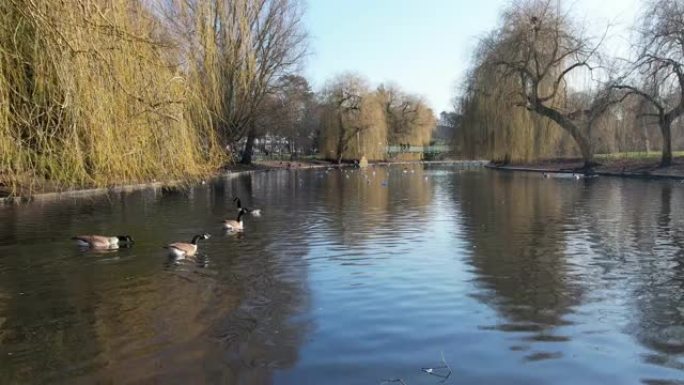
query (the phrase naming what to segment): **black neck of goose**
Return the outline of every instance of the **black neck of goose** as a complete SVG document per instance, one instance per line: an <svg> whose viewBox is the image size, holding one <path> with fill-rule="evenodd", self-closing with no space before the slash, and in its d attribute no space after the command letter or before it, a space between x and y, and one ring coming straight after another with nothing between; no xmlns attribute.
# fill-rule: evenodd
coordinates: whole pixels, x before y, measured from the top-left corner
<svg viewBox="0 0 684 385"><path fill-rule="evenodd" d="M243 208L242 207L241 204L241 202L240 198L235 198L234 201L236 202L238 210L239 209Z"/></svg>
<svg viewBox="0 0 684 385"><path fill-rule="evenodd" d="M195 245L196 245L199 240L203 238L203 236L201 235L195 235L192 240L191 243Z"/></svg>
<svg viewBox="0 0 684 385"><path fill-rule="evenodd" d="M242 217L245 213L245 210L240 210L237 217L237 221L240 222Z"/></svg>

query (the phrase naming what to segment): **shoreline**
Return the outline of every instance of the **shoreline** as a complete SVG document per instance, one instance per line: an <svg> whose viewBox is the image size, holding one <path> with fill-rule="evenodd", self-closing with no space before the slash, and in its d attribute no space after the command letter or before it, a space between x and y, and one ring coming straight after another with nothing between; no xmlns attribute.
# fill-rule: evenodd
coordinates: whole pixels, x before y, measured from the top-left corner
<svg viewBox="0 0 684 385"><path fill-rule="evenodd" d="M657 180L684 180L684 158L674 158L671 166L665 167L659 167L659 161L652 159L621 159L607 159L599 160L600 164L592 169L592 174L602 176ZM493 170L514 172L553 173L559 174L564 173L581 173L582 162L578 160L549 160L536 163L522 164L497 165L490 162L485 167Z"/></svg>
<svg viewBox="0 0 684 385"><path fill-rule="evenodd" d="M114 193L125 193L149 189L172 189L197 184L221 177L230 177L259 172L330 168L344 168L355 167L354 163L346 163L338 164L335 162L302 160L300 161L257 161L250 165L239 164L224 166L205 180L199 179L195 181L168 181L164 182L156 181L145 183L136 183L94 188L77 188L58 191L44 191L33 193L27 196L23 195L0 197L0 205L15 205L34 202L52 202L64 199L72 199L87 198ZM486 166L488 161L460 160L446 160L442 161L425 161L371 162L368 167L410 164L448 164L457 163L473 165L480 167Z"/></svg>

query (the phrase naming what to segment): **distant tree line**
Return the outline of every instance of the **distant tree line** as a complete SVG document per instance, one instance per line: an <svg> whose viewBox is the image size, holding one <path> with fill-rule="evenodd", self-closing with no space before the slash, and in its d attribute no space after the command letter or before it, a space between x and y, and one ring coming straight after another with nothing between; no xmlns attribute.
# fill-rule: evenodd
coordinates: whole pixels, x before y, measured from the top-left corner
<svg viewBox="0 0 684 385"><path fill-rule="evenodd" d="M662 150L661 165L668 166L672 163L673 129L681 130L680 116L684 113L684 21L684 0L653 0L646 4L635 27L637 31L630 58L610 58L604 51L609 30L598 36L590 36L584 26L577 22L559 0L525 0L513 2L502 14L499 26L481 39L452 113L459 117L454 141L463 157L484 157L503 162L524 162L543 158L582 157L586 168L593 166L595 153ZM674 146L684 147L683 138L676 138Z"/></svg>
<svg viewBox="0 0 684 385"><path fill-rule="evenodd" d="M320 154L325 158L340 162L344 160L358 159L365 155L368 160L384 160L387 156L387 146L403 144L419 146L429 145L433 131L436 125L436 119L433 112L422 98L404 91L394 84L382 84L372 90L367 80L359 75L351 73L337 75L327 83L320 96L321 112Z"/></svg>
<svg viewBox="0 0 684 385"><path fill-rule="evenodd" d="M0 188L36 185L40 188L61 188L71 186L101 186L139 181L178 179L203 176L232 161L252 162L254 152L263 149L264 138L287 144L290 155L317 154L335 161L358 159L364 155L369 159L385 159L388 144L428 145L435 122L434 114L422 98L404 91L389 83L372 88L367 80L356 74L341 74L328 81L318 93L299 72L308 49L308 38L302 22L303 6L300 0L194 0L87 0L55 2L47 0L8 0L0 2Z"/></svg>
<svg viewBox="0 0 684 385"><path fill-rule="evenodd" d="M436 124L436 119L433 112L422 98L404 91L394 84L381 84L373 89L368 80L360 75L352 73L342 73L331 78L319 92L314 92L305 78L299 75L289 75L281 77L275 82L271 92L265 96L252 123L252 128L244 139L238 143L243 163L249 163L255 151L267 152L266 148L255 145L261 138L282 139L288 143L288 152L293 158L301 155L317 155L336 162L359 160L363 155L369 160L383 160L387 158L387 147L391 145L422 146L429 144ZM401 156L419 158L421 154L403 154Z"/></svg>

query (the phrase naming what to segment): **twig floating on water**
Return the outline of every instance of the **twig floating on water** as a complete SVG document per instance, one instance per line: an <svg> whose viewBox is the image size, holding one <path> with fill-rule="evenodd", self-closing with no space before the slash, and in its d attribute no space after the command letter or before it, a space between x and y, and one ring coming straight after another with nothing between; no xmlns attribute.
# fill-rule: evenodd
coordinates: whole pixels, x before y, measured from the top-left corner
<svg viewBox="0 0 684 385"><path fill-rule="evenodd" d="M384 379L386 380L382 380L381 385L383 384L392 383L399 383L403 385L408 385L401 379Z"/></svg>

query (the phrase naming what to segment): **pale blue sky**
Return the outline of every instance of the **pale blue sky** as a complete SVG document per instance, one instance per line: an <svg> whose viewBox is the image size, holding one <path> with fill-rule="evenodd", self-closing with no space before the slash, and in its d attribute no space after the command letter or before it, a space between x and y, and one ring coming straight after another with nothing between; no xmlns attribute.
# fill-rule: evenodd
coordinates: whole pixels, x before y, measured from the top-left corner
<svg viewBox="0 0 684 385"><path fill-rule="evenodd" d="M461 80L479 36L496 26L500 11L510 1L501 0L308 0L305 20L311 36L311 54L306 64L305 72L315 88L321 87L327 79L341 72L352 71L365 75L375 85L381 82L394 81L407 91L423 95L436 112L450 108L455 87ZM626 30L631 23L641 0L579 0L572 2L573 11L596 26L616 23L611 32L616 38L610 44L611 48L627 43Z"/></svg>

